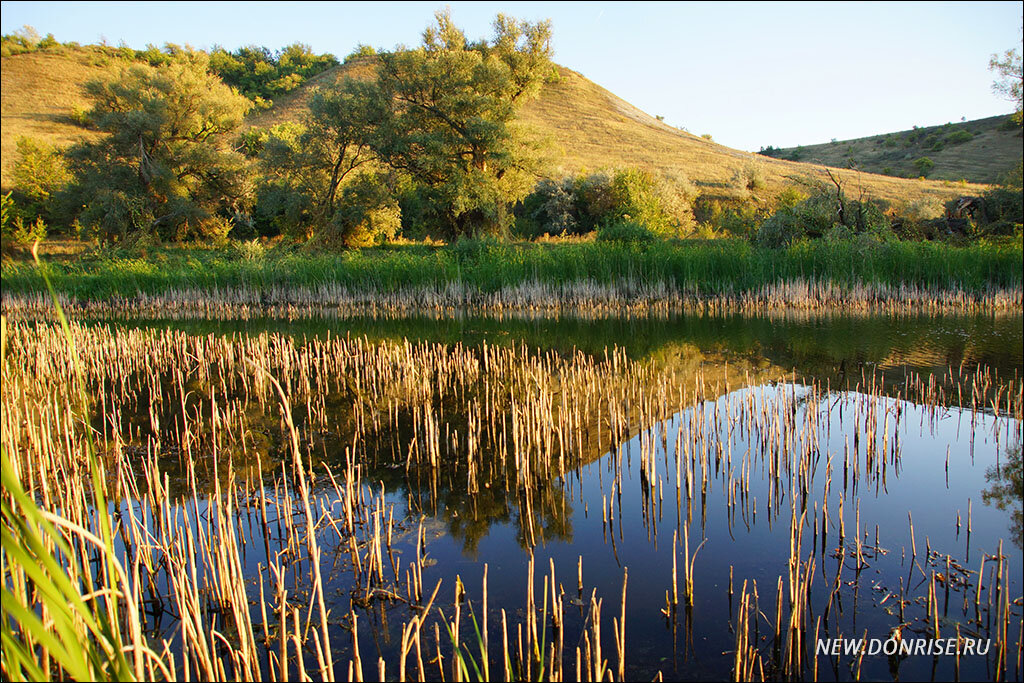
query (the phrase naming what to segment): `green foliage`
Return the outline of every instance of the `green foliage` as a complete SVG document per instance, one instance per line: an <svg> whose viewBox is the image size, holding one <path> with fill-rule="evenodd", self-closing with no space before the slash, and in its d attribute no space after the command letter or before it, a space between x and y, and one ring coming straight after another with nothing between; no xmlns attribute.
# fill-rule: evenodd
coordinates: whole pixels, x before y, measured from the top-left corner
<svg viewBox="0 0 1024 683"><path fill-rule="evenodd" d="M925 177L933 170L935 164L929 157L920 157L912 162L915 168L918 172L920 176Z"/></svg>
<svg viewBox="0 0 1024 683"><path fill-rule="evenodd" d="M559 180L542 180L517 208L517 232L520 236L537 237L543 234L556 235L577 235L587 233L607 224L625 221L640 224L653 233L663 237L679 236L693 227L693 212L690 204L694 190L688 182L657 176L643 169L627 168L608 173L602 172Z"/></svg>
<svg viewBox="0 0 1024 683"><path fill-rule="evenodd" d="M16 247L29 247L37 241L45 239L47 234L47 226L42 217L37 215L33 218L26 216L24 211L18 208L12 196L12 191L0 196L0 250L4 253L12 253Z"/></svg>
<svg viewBox="0 0 1024 683"><path fill-rule="evenodd" d="M300 43L295 43L275 52L260 46L245 46L231 52L216 46L210 53L210 69L227 84L232 86L259 106L268 106L273 99L293 90L310 78L338 64L337 58L330 54L315 55L310 46Z"/></svg>
<svg viewBox="0 0 1024 683"><path fill-rule="evenodd" d="M240 242L234 245L239 257L247 261L254 262L263 261L266 256L266 247L263 243L256 239Z"/></svg>
<svg viewBox="0 0 1024 683"><path fill-rule="evenodd" d="M613 241L548 244L498 242L493 239L459 241L449 247L398 246L345 252L268 250L262 260L245 260L234 247L222 249L150 248L150 258L127 255L115 258L101 254L71 262L47 265L58 291L85 301L142 293L157 294L183 288L222 289L237 287L318 287L328 283L385 293L412 286L443 287L455 281L484 292L532 281L557 284L588 280L603 283L619 282L625 273L639 282L672 284L687 291L711 294L751 290L786 279L811 278L843 286L863 283L904 284L932 288L939 292L951 287L979 293L995 287L1022 287L1024 260L1020 241L978 242L961 246L942 242L862 241L856 238L850 241L803 240L786 249L763 248L741 239L721 239L692 242L654 240L644 247ZM7 262L1 266L5 293L44 291L39 269L30 264Z"/></svg>
<svg viewBox="0 0 1024 683"><path fill-rule="evenodd" d="M273 189L260 195L274 201L274 206L264 202L257 211L263 220L269 219L280 231L311 236L334 222L342 185L353 172L371 161L370 142L377 130L376 123L378 113L365 85L354 81L344 81L338 89L315 93L301 124L280 124L269 131L263 139L260 160L264 176Z"/></svg>
<svg viewBox="0 0 1024 683"><path fill-rule="evenodd" d="M30 138L20 137L16 143L19 157L12 171L12 175L21 206L21 215L26 218L41 218L49 221L53 221L53 210L52 199L65 189L72 178L64 158L59 150Z"/></svg>
<svg viewBox="0 0 1024 683"><path fill-rule="evenodd" d="M775 213L763 221L754 237L755 242L762 246L776 248L789 246L805 238L829 237L830 242L863 235L882 240L892 237L890 222L880 208L871 201L847 200L842 190L830 190L822 188L808 198L789 206L781 205Z"/></svg>
<svg viewBox="0 0 1024 683"><path fill-rule="evenodd" d="M975 136L969 130L958 130L946 135L943 139L946 144L952 145L961 144L970 141Z"/></svg>
<svg viewBox="0 0 1024 683"><path fill-rule="evenodd" d="M1011 120L1019 126L1024 122L1024 91L1021 86L1024 81L1024 68L1020 51L1015 48L1006 51L1002 56L994 54L990 57L989 68L998 74L997 80L993 82L992 87L993 91L1001 95L1014 104L1016 110Z"/></svg>
<svg viewBox="0 0 1024 683"><path fill-rule="evenodd" d="M436 205L441 229L449 235L504 234L511 225L510 205L529 194L537 167L536 156L514 119L518 107L536 92L551 72L550 22L531 24L499 15L495 22L493 39L469 45L446 11L436 14L436 25L425 30L422 47L382 54L376 80L364 94L367 108L378 113L379 126L370 144L377 156L394 170L407 174L422 188L416 193Z"/></svg>
<svg viewBox="0 0 1024 683"><path fill-rule="evenodd" d="M10 34L4 34L0 40L0 53L3 57L50 48L58 44L51 33L42 39L34 27L26 25Z"/></svg>
<svg viewBox="0 0 1024 683"><path fill-rule="evenodd" d="M394 194L388 187L385 178L366 172L343 188L341 206L330 223L338 233L347 247L363 247L377 245L394 238L401 229L401 211Z"/></svg>
<svg viewBox="0 0 1024 683"><path fill-rule="evenodd" d="M646 245L655 241L656 237L647 227L640 223L627 220L623 220L610 223L598 229L597 240L601 242L610 242L623 244Z"/></svg>
<svg viewBox="0 0 1024 683"><path fill-rule="evenodd" d="M360 43L356 47L350 54L345 57L343 61L347 64L351 61L363 58L370 58L375 56L379 53L376 49L368 45Z"/></svg>
<svg viewBox="0 0 1024 683"><path fill-rule="evenodd" d="M1017 165L1006 172L1001 176L999 184L1009 188L1014 188L1021 192L1024 182L1024 160L1020 160Z"/></svg>
<svg viewBox="0 0 1024 683"><path fill-rule="evenodd" d="M686 229L692 227L692 214L688 199L680 192L675 192L667 182L644 169L621 169L612 176L610 188L612 207L605 220L633 220L659 236L678 236Z"/></svg>
<svg viewBox="0 0 1024 683"><path fill-rule="evenodd" d="M561 180L542 179L516 209L516 234L523 237L535 238L545 234L556 236L576 234L579 223L575 179L565 178Z"/></svg>
<svg viewBox="0 0 1024 683"><path fill-rule="evenodd" d="M1005 187L995 187L983 193L982 197L984 204L984 215L978 230L978 234L989 235L1007 235L1020 234L1024 220L1024 196L1019 188Z"/></svg>
<svg viewBox="0 0 1024 683"><path fill-rule="evenodd" d="M246 202L250 191L244 157L227 144L251 105L208 71L208 57L202 52L180 51L167 64L157 67L135 64L123 69L118 77L88 82L85 87L94 104L89 114L100 130L109 134L97 141L80 143L68 151L69 164L75 179L68 189L71 205L81 207L75 216L107 239L126 239L135 232L152 232L165 239L220 238L224 232L224 221L214 217L231 215Z"/></svg>

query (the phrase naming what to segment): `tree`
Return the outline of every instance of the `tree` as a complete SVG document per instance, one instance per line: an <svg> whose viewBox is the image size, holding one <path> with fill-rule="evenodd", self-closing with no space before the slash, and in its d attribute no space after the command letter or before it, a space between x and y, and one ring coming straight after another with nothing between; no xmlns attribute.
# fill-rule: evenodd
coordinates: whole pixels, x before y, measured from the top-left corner
<svg viewBox="0 0 1024 683"><path fill-rule="evenodd" d="M214 47L210 54L210 69L229 85L235 87L259 106L269 106L271 100L294 89L308 78L338 64L337 59L331 54L316 55L310 46L300 43L295 43L273 53L266 47L251 45L229 52L220 47Z"/></svg>
<svg viewBox="0 0 1024 683"><path fill-rule="evenodd" d="M35 216L41 216L52 222L54 213L53 198L65 188L70 180L66 162L60 150L31 138L19 137L16 143L19 158L14 166L12 174L19 198L29 213Z"/></svg>
<svg viewBox="0 0 1024 683"><path fill-rule="evenodd" d="M992 85L992 90L1015 104L1015 112L1012 118L1016 123L1021 124L1024 119L1024 94L1022 94L1022 80L1024 80L1024 69L1021 55L1016 48L1007 51L1001 56L994 54L990 58L989 69L997 72L999 77Z"/></svg>
<svg viewBox="0 0 1024 683"><path fill-rule="evenodd" d="M511 221L510 205L526 196L537 179L536 155L514 119L517 110L551 74L550 22L529 23L500 15L495 19L493 40L468 44L463 32L454 26L447 10L436 14L436 25L424 31L422 47L381 54L376 82L364 95L373 103L367 105L379 114L379 126L369 142L381 161L414 179L422 204L431 206L450 235L505 232Z"/></svg>
<svg viewBox="0 0 1024 683"><path fill-rule="evenodd" d="M264 217L278 223L277 227L287 230L304 232L307 237L333 223L342 185L354 171L371 161L370 142L379 113L373 108L374 99L365 94L367 86L348 79L336 90L318 92L312 97L308 111L299 127L286 127L273 130L264 145L261 161L265 176L273 187L264 197L273 198L272 203L263 202Z"/></svg>
<svg viewBox="0 0 1024 683"><path fill-rule="evenodd" d="M928 157L920 157L912 162L920 177L925 177L933 170L935 163Z"/></svg>
<svg viewBox="0 0 1024 683"><path fill-rule="evenodd" d="M94 80L84 86L94 105L88 116L106 136L95 142L80 143L67 152L75 180L69 189L77 206L81 206L81 223L98 228L101 235L124 238L134 232L155 232L163 238L223 237L230 228L229 215L243 208L249 189L245 158L228 145L231 136L252 104L209 72L207 55L186 49L175 51L169 63L156 67L135 63L110 80Z"/></svg>

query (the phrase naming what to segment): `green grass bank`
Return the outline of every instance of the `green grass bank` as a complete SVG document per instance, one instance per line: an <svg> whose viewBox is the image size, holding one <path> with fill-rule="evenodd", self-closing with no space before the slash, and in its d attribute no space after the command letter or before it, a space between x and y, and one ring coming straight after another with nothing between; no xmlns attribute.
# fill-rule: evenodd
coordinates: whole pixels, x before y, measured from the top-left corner
<svg viewBox="0 0 1024 683"><path fill-rule="evenodd" d="M993 287L1020 288L1024 279L1022 243L983 243L960 247L942 243L896 242L873 244L806 242L784 249L757 248L742 240L707 241L665 242L643 245L592 242L552 244L463 241L444 247L409 245L328 253L307 249L265 248L248 244L215 249L179 248L152 249L145 255L94 253L65 263L44 263L59 293L85 300L160 294L175 290L280 287L314 287L333 284L364 291L392 292L403 288L444 286L456 282L487 293L529 281L558 285L587 280L608 284L627 279L642 283L663 283L708 295L749 290L782 280L811 279L846 286L861 284L901 285L980 292ZM8 261L1 267L4 294L35 293L45 289L38 267L31 261Z"/></svg>

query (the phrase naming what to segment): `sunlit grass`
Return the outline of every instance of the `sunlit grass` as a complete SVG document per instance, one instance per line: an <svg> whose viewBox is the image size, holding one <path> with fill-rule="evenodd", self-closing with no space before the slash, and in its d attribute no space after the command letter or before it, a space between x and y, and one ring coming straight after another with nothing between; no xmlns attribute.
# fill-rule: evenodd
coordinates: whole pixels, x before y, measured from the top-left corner
<svg viewBox="0 0 1024 683"><path fill-rule="evenodd" d="M246 261L232 246L218 250L165 249L147 256L96 257L45 266L58 293L84 300L153 295L184 289L202 290L281 287L312 288L332 284L355 290L388 293L412 287L437 287L454 283L486 293L528 282L562 285L586 281L608 284L629 280L643 284L665 283L685 291L711 295L752 290L781 281L802 280L827 281L841 286L872 285L924 287L938 291L957 289L978 293L991 288L1020 288L1022 281L1022 243L958 245L904 241L878 244L807 242L782 250L759 248L739 239L657 243L648 247L601 243L536 244L532 243L462 242L446 247L407 246L336 253L270 250L264 258ZM2 269L3 288L6 295L44 291L40 269L33 263L5 263Z"/></svg>

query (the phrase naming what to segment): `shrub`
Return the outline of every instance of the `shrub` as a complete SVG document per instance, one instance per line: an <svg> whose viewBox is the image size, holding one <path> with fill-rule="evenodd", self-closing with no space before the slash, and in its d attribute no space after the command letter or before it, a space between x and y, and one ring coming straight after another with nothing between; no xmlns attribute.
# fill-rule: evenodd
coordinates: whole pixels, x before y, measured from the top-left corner
<svg viewBox="0 0 1024 683"><path fill-rule="evenodd" d="M974 136L972 133L966 130L960 130L947 134L944 139L944 143L952 145L959 144L972 140Z"/></svg>
<svg viewBox="0 0 1024 683"><path fill-rule="evenodd" d="M652 243L656 238L655 234L641 223L628 220L623 220L610 223L598 229L597 234L597 241L613 243L644 245Z"/></svg>
<svg viewBox="0 0 1024 683"><path fill-rule="evenodd" d="M627 168L608 173L602 172L559 180L542 180L517 208L516 233L533 239L545 233L553 236L586 234L606 224L621 221L633 221L664 237L677 236L692 228L694 223L691 199L697 194L694 187L687 179L655 175L646 170Z"/></svg>
<svg viewBox="0 0 1024 683"><path fill-rule="evenodd" d="M73 104L71 109L70 118L76 125L87 128L93 125L93 122L87 109L77 104Z"/></svg>
<svg viewBox="0 0 1024 683"><path fill-rule="evenodd" d="M661 236L678 236L684 228L692 226L692 211L687 197L680 192L676 191L662 178L657 177L648 171L634 168L617 171L612 178L610 192L613 207L607 219L616 220L632 220L646 227L652 232Z"/></svg>
<svg viewBox="0 0 1024 683"><path fill-rule="evenodd" d="M557 236L576 233L579 223L576 183L572 178L567 178L558 181L547 179L540 181L532 192L524 201L517 217L516 232L523 237L535 238L542 234Z"/></svg>
<svg viewBox="0 0 1024 683"><path fill-rule="evenodd" d="M331 225L339 235L346 246L352 248L371 246L382 243L395 237L401 230L401 212L398 202L382 180L372 174L364 174L344 187L341 199L341 204L332 221Z"/></svg>
<svg viewBox="0 0 1024 683"><path fill-rule="evenodd" d="M920 157L912 162L914 167L919 173L921 177L926 177L933 169L935 164L929 157Z"/></svg>
<svg viewBox="0 0 1024 683"><path fill-rule="evenodd" d="M1007 187L997 187L985 192L982 196L984 203L984 222L992 224L1024 224L1024 196L1019 189Z"/></svg>
<svg viewBox="0 0 1024 683"><path fill-rule="evenodd" d="M14 246L29 247L36 241L45 239L47 232L47 226L41 217L36 217L34 221L27 223L21 215L16 215L11 218L6 215L0 235L3 243L2 249L5 253L12 251Z"/></svg>
<svg viewBox="0 0 1024 683"><path fill-rule="evenodd" d="M256 238L251 240L239 242L235 244L235 249L239 257L246 261L253 262L258 262L263 261L266 255L266 246Z"/></svg>
<svg viewBox="0 0 1024 683"><path fill-rule="evenodd" d="M51 203L52 198L67 186L71 179L63 154L56 148L27 137L19 137L16 143L19 157L12 171L15 187L26 202L22 213L34 217L40 215L52 220Z"/></svg>
<svg viewBox="0 0 1024 683"><path fill-rule="evenodd" d="M754 237L754 241L762 246L775 247L785 247L802 238L817 238L826 237L830 240L847 239L852 236L868 234L878 239L888 239L892 236L890 222L878 205L870 201L847 200L841 192L822 189L809 197L791 206L782 206L762 223Z"/></svg>
<svg viewBox="0 0 1024 683"><path fill-rule="evenodd" d="M350 54L345 57L343 61L347 64L351 61L356 59L376 56L377 52L376 49L371 46L360 43L356 47Z"/></svg>
<svg viewBox="0 0 1024 683"><path fill-rule="evenodd" d="M194 235L217 245L225 244L234 224L231 219L218 215L209 215L185 223L181 233L179 231L179 240L182 241Z"/></svg>

